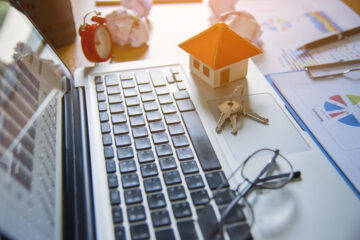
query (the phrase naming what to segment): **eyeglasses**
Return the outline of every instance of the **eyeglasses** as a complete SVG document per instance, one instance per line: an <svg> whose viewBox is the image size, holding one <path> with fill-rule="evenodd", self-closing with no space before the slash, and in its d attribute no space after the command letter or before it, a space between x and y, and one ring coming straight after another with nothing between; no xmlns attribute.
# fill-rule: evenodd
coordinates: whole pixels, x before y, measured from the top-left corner
<svg viewBox="0 0 360 240"><path fill-rule="evenodd" d="M207 233L205 234L205 239L223 239L224 235L224 225L228 223L234 211L243 211L238 209L246 206L249 208L252 221L250 225L252 227L254 220L254 213L251 205L247 200L247 196L255 189L280 189L293 180L300 178L300 171L294 171L292 165L288 159L281 155L279 150L274 150L266 148L263 148L256 151L247 157L231 174L227 179L229 182L240 170L240 173L242 180L233 191L233 198L227 206L221 209L221 214L220 221L210 219L211 216L215 217L212 205L223 191L222 189L229 183L225 182L222 184L214 191L215 193L208 203L198 214L198 222L200 227L206 225Z"/></svg>

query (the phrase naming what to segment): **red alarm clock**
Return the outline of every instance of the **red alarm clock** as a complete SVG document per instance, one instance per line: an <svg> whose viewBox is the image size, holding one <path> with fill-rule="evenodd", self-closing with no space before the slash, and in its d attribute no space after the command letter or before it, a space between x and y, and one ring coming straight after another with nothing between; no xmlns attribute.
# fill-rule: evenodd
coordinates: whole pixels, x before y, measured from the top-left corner
<svg viewBox="0 0 360 240"><path fill-rule="evenodd" d="M106 26L106 18L100 17L101 13L97 11L91 11L84 16L84 23L80 26L79 30L79 34L81 37L81 43L84 54L89 61L94 62L102 62L107 61L111 57L112 51L112 41L111 34L109 30ZM96 23L90 24L85 23L85 18L91 13L95 12L96 16L92 16L91 20Z"/></svg>

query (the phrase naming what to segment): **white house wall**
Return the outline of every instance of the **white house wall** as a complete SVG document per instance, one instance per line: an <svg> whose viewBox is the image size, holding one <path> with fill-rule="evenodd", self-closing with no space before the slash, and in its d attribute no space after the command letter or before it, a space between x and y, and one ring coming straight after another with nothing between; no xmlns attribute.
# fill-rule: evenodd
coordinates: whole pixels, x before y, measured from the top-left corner
<svg viewBox="0 0 360 240"><path fill-rule="evenodd" d="M212 87L215 87L214 83L214 79L213 79L215 75L213 69L205 64L199 60L190 55L189 54L190 58L190 67L191 71L208 84ZM200 67L199 70L194 67L193 65L193 61L194 59L198 61L200 63ZM203 65L205 65L209 70L209 77L208 77L204 74L203 73Z"/></svg>

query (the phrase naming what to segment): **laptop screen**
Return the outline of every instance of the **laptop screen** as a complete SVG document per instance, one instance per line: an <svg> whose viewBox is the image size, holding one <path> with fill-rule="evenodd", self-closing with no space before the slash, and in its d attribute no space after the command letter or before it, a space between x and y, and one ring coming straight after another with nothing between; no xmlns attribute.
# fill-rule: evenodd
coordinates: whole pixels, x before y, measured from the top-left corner
<svg viewBox="0 0 360 240"><path fill-rule="evenodd" d="M60 215L61 197L60 187L61 179L61 150L61 122L60 107L62 79L65 76L70 77L70 73L64 66L54 52L46 43L42 37L25 16L5 2L0 1L0 139L0 235L13 239L40 239L51 239L55 238Z"/></svg>

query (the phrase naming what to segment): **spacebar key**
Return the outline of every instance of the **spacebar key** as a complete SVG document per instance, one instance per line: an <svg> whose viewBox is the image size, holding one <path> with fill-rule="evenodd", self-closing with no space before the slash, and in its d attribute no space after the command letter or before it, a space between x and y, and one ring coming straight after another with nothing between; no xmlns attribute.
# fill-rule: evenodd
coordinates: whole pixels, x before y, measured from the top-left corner
<svg viewBox="0 0 360 240"><path fill-rule="evenodd" d="M221 168L221 166L213 148L205 130L197 112L195 111L190 111L188 112L182 112L181 114L191 140L194 148L199 160L202 167L204 171L212 170Z"/></svg>

